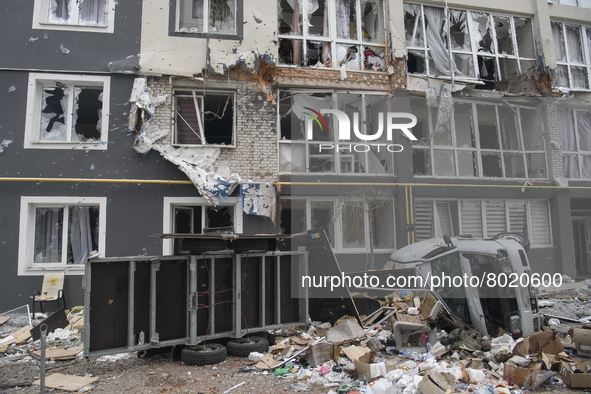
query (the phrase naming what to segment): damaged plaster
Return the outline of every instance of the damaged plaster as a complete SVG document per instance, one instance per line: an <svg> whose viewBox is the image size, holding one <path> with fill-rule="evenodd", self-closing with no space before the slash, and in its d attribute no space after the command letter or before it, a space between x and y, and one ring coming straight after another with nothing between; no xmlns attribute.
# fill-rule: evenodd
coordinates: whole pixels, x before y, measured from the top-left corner
<svg viewBox="0 0 591 394"><path fill-rule="evenodd" d="M176 165L191 181L205 200L210 204L216 206L223 202L223 198L229 196L238 185L242 185L241 196L243 196L245 213L269 217L275 221L276 199L275 187L272 182L262 182L245 181L240 175L236 173L221 159L223 149L219 147L191 146L173 146L171 138L171 129L163 126L154 119L158 111L166 112L164 103L171 103L171 98L165 95L155 95L147 85L147 78L136 78L130 99L131 107L129 119L129 129L136 132L136 139L133 147L139 154L146 154L151 150L156 150L167 160Z"/></svg>
<svg viewBox="0 0 591 394"><path fill-rule="evenodd" d="M258 59L263 57L269 61L276 57L277 7L276 1L269 0L259 1L255 12L250 15L245 15L244 21L237 17L237 34L206 34L193 32L177 27L174 20L175 8L164 0L148 0L143 2L142 18L145 27L142 31L141 49L139 66L144 73L184 76L190 77L205 70L215 73L221 74L235 66L240 65L252 72L256 71ZM169 19L169 12L173 14L172 23ZM239 14L244 11L238 7Z"/></svg>

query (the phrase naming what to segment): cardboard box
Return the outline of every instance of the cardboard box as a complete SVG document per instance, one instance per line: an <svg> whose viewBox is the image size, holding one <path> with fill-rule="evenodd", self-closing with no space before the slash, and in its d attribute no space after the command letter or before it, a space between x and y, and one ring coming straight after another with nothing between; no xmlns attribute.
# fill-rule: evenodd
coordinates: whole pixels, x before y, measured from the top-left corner
<svg viewBox="0 0 591 394"><path fill-rule="evenodd" d="M374 356L373 352L369 352L358 358L354 360L355 367L357 374L357 378L363 380L368 381L377 378L385 376L387 373L386 364L382 362L380 363L370 363Z"/></svg>
<svg viewBox="0 0 591 394"><path fill-rule="evenodd" d="M566 384L570 388L591 388L591 371L586 373L574 373L575 370L583 372L587 371L588 368L591 368L591 364L585 363L575 363L573 370L573 363L562 361L560 367L560 374Z"/></svg>
<svg viewBox="0 0 591 394"><path fill-rule="evenodd" d="M591 329L574 328L572 334L573 341L577 350L577 354L582 356L591 357Z"/></svg>
<svg viewBox="0 0 591 394"><path fill-rule="evenodd" d="M422 394L443 394L455 391L455 376L447 372L443 373L437 372L435 373L431 373L425 376L420 382L418 387Z"/></svg>
<svg viewBox="0 0 591 394"><path fill-rule="evenodd" d="M552 355L556 355L565 352L559 339L553 331L544 331L527 337L515 346L511 355L517 355L523 357L541 352Z"/></svg>
<svg viewBox="0 0 591 394"><path fill-rule="evenodd" d="M310 366L315 367L333 358L333 345L324 341L322 341L315 344L309 346L308 350L306 352L306 357L310 364Z"/></svg>

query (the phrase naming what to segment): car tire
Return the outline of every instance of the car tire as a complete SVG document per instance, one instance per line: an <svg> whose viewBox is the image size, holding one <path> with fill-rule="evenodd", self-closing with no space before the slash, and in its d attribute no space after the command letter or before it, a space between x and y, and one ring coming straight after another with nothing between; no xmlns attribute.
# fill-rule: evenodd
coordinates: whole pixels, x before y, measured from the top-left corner
<svg viewBox="0 0 591 394"><path fill-rule="evenodd" d="M521 244L521 245L526 252L529 251L530 247L530 242L528 238L521 234L515 233L499 233L492 238L496 240L499 239L503 240L508 239L516 241Z"/></svg>
<svg viewBox="0 0 591 394"><path fill-rule="evenodd" d="M239 357L248 357L251 352L255 352L264 353L268 351L269 347L269 342L265 338L253 336L253 337L248 338L227 340L229 341L226 344L229 355Z"/></svg>
<svg viewBox="0 0 591 394"><path fill-rule="evenodd" d="M227 349L223 345L215 343L206 343L208 344L186 347L181 350L181 361L188 365L202 366L216 364L224 361L227 357Z"/></svg>

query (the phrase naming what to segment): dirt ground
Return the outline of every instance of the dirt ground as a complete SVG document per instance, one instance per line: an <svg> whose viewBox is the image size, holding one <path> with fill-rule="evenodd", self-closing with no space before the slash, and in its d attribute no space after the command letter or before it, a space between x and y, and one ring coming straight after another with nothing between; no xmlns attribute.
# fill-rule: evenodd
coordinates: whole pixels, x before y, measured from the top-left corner
<svg viewBox="0 0 591 394"><path fill-rule="evenodd" d="M96 392L119 393L222 393L236 385L246 381L245 384L231 391L231 393L291 393L296 392L288 387L295 382L291 379L258 372L238 373L239 367L246 367L248 363L247 359L229 357L225 362L211 366L187 366L177 359L171 360L171 353L142 358L133 357L116 361L101 361L97 359L50 362L46 368L46 377L56 372L81 376L90 375L100 379L89 389ZM40 376L38 363L30 360L18 362L0 362L0 386L10 383L22 383L29 384ZM39 393L39 386L0 388L0 393ZM327 393L330 388L320 387L311 387L310 393ZM46 392L65 392L61 390L47 389Z"/></svg>

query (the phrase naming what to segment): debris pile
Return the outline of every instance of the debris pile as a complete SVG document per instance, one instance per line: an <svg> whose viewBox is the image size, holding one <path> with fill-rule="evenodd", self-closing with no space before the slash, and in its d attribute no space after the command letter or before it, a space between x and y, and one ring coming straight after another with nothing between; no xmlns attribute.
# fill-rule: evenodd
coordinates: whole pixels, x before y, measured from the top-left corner
<svg viewBox="0 0 591 394"><path fill-rule="evenodd" d="M311 322L308 330L286 329L269 332L272 346L267 354L251 353L248 371L259 370L293 382L288 387L295 391L317 390L322 386L329 394L346 393L383 393L426 394L471 392L476 393L520 393L537 390L543 385L553 385L553 389L582 388L591 387L591 361L576 356L591 356L591 324L573 330L562 339L556 332L549 330L539 332L528 337L515 339L501 329L495 338L482 334L468 326L441 307L436 299L411 296L382 303L380 308L370 315L357 317L345 316L333 323Z"/></svg>

